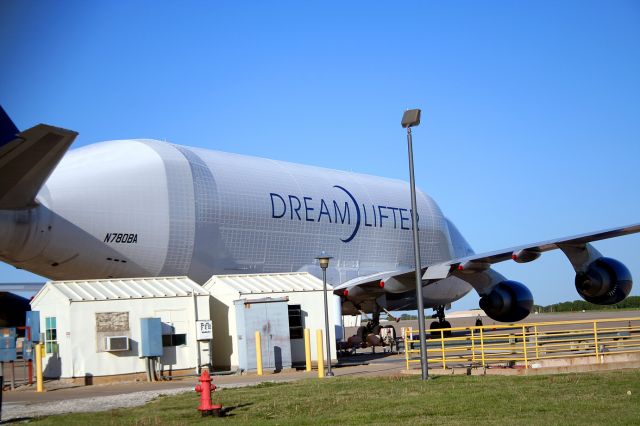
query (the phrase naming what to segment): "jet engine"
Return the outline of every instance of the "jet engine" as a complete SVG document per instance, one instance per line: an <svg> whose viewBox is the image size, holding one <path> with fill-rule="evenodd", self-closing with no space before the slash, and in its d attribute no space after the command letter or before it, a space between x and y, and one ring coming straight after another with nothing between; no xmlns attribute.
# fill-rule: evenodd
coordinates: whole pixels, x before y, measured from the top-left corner
<svg viewBox="0 0 640 426"><path fill-rule="evenodd" d="M596 304L603 305L608 305L617 303L625 299L629 294L632 288L632 277L630 272L626 266L620 262L611 258L601 257L590 263L585 272L577 272L575 279L575 285L579 294L585 301Z"/></svg>
<svg viewBox="0 0 640 426"><path fill-rule="evenodd" d="M532 294L527 287L517 281L505 280L496 285L489 294L482 297L479 302L480 306L489 317L497 321L504 322L514 322L522 320L530 314L533 306L533 298Z"/></svg>

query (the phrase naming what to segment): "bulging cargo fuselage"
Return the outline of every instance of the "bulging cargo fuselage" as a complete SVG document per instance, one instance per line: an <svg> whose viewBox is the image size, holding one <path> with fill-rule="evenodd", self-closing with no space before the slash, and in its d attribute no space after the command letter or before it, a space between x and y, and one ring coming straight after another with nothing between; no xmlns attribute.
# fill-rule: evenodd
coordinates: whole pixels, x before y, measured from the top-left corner
<svg viewBox="0 0 640 426"><path fill-rule="evenodd" d="M328 270L328 281L333 284L386 270L410 270L413 266L412 225L408 183L397 180L169 144L153 140L125 140L99 143L68 152L37 195L38 206L32 209L0 212L0 259L15 266L52 279L89 279L94 278L187 275L201 284L215 274L258 273L305 271L321 276L315 257L323 250L334 257ZM473 252L430 197L418 190L418 208L421 257L426 266ZM471 287L461 284L447 287L437 300L453 301L467 293Z"/></svg>

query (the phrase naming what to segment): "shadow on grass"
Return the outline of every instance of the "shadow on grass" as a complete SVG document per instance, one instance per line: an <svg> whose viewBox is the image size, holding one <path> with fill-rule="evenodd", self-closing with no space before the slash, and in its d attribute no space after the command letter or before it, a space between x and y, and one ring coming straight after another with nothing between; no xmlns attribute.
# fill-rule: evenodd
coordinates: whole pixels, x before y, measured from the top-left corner
<svg viewBox="0 0 640 426"><path fill-rule="evenodd" d="M232 413L231 412L236 409L245 407L253 405L253 403L243 403L245 404L240 404L233 406L223 407L222 411L221 412L220 417L231 417L235 415Z"/></svg>
<svg viewBox="0 0 640 426"><path fill-rule="evenodd" d="M0 424L5 425L3 424L20 423L29 422L34 420L37 418L33 417L17 417L12 419L4 420L0 420Z"/></svg>

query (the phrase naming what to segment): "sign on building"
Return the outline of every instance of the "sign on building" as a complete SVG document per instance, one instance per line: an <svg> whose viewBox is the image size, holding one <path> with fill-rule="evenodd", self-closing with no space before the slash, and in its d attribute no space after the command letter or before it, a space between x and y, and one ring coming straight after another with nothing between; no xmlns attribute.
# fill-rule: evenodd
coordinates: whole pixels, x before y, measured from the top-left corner
<svg viewBox="0 0 640 426"><path fill-rule="evenodd" d="M197 320L196 323L196 340L213 340L213 335L212 331L213 329L211 320Z"/></svg>

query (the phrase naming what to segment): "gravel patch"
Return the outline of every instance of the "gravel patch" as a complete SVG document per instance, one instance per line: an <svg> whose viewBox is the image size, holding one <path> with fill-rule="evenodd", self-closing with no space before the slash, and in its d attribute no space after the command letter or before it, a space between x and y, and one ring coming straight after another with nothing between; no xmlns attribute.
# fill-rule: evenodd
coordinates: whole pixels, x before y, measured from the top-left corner
<svg viewBox="0 0 640 426"><path fill-rule="evenodd" d="M3 402L2 409L2 420L6 421L14 419L39 417L69 413L106 411L114 409L135 407L143 405L160 396L175 395L188 392L194 392L194 386L177 388L153 390L113 395L83 398L76 398L67 400L39 403L11 403ZM243 387L257 385L258 381L252 382L217 385L218 389ZM295 379L268 380L273 383L294 381Z"/></svg>
<svg viewBox="0 0 640 426"><path fill-rule="evenodd" d="M188 386L190 387L145 391L106 396L71 399L69 400L30 404L24 403L3 403L2 408L2 421L18 418L26 418L53 415L76 412L87 412L106 411L114 409L133 407L143 405L160 396L167 395L174 395L187 392L193 392L193 386Z"/></svg>

